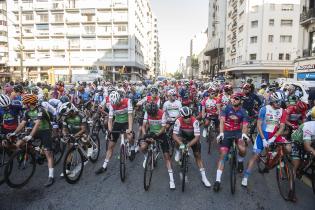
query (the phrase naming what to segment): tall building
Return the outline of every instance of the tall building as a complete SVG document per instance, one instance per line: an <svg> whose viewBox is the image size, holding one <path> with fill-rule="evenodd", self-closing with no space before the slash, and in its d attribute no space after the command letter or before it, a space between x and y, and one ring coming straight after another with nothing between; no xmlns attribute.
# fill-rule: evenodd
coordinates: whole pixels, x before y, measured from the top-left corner
<svg viewBox="0 0 315 210"><path fill-rule="evenodd" d="M0 2L0 74L1 82L7 81L10 80L10 74L8 71L7 65L8 59L8 37L7 22L8 24L7 17L7 12L6 1L2 0Z"/></svg>
<svg viewBox="0 0 315 210"><path fill-rule="evenodd" d="M224 65L224 51L225 45L226 23L227 0L209 0L208 28L208 40L204 55L209 56L209 61L206 67L207 71L203 73L211 78L218 75L220 69L222 69Z"/></svg>
<svg viewBox="0 0 315 210"><path fill-rule="evenodd" d="M299 50L298 57L295 62L295 77L299 80L315 80L315 21L314 23L315 15L315 0L302 0L301 3L300 27L299 38Z"/></svg>
<svg viewBox="0 0 315 210"><path fill-rule="evenodd" d="M300 7L300 0L227 0L226 30L225 61L225 69L220 71L237 80L249 78L252 78L258 86L262 80L266 81L270 81L286 76L284 72L288 71L291 75L293 72L293 62L296 57L298 49L298 38Z"/></svg>
<svg viewBox="0 0 315 210"><path fill-rule="evenodd" d="M51 81L56 80L74 81L83 80L92 80L96 78L105 76L109 79L118 79L122 77L135 80L144 77L151 66L153 62L149 63L155 53L150 53L148 33L152 30L150 24L153 14L148 0L65 0L12 0L7 2L8 19L13 20L8 22L9 34L9 60L8 65L15 78L19 78L21 66L23 67L24 79L39 81L47 80ZM24 48L21 52L20 45Z"/></svg>

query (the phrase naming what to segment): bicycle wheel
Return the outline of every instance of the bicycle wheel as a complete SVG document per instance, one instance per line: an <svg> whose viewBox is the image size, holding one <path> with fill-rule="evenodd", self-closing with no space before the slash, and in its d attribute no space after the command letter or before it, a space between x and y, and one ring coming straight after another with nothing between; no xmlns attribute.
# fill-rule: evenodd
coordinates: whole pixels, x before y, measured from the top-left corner
<svg viewBox="0 0 315 210"><path fill-rule="evenodd" d="M122 182L124 182L126 177L125 178L126 174L126 150L125 145L122 144L120 148L120 177Z"/></svg>
<svg viewBox="0 0 315 210"><path fill-rule="evenodd" d="M83 155L79 148L74 146L70 148L66 154L63 165L63 173L66 180L69 184L74 184L79 181L80 178L82 174L84 167Z"/></svg>
<svg viewBox="0 0 315 210"><path fill-rule="evenodd" d="M266 169L266 165L265 164L267 160L266 155L262 154L261 154L258 159L257 162L258 172L262 174L265 173Z"/></svg>
<svg viewBox="0 0 315 210"><path fill-rule="evenodd" d="M8 185L9 186L13 188L20 188L26 185L34 174L36 167L36 165L35 156L31 153L24 150L18 150L11 156L9 161L7 165L6 163L5 170L5 180Z"/></svg>
<svg viewBox="0 0 315 210"><path fill-rule="evenodd" d="M237 155L235 149L235 147L232 152L231 150L230 166L230 179L231 193L233 194L235 193L236 183L237 167L237 163L236 159Z"/></svg>
<svg viewBox="0 0 315 210"><path fill-rule="evenodd" d="M188 159L188 155L185 153L184 152L182 159L181 167L182 179L182 192L186 191L185 190L186 174L188 170L187 159Z"/></svg>
<svg viewBox="0 0 315 210"><path fill-rule="evenodd" d="M56 137L57 138L54 138L52 143L52 147L54 158L54 165L57 165L61 160L65 151L66 145L60 138Z"/></svg>
<svg viewBox="0 0 315 210"><path fill-rule="evenodd" d="M289 194L294 194L294 181L292 167L289 162L286 156L283 159L279 161L279 163L276 168L276 173L277 183L279 190L280 194L285 200L289 200L290 199Z"/></svg>
<svg viewBox="0 0 315 210"><path fill-rule="evenodd" d="M208 136L208 154L212 153L211 152L212 143L214 138L216 138L216 135L215 130L209 129Z"/></svg>
<svg viewBox="0 0 315 210"><path fill-rule="evenodd" d="M91 138L91 145L93 149L92 155L88 158L90 159L92 163L95 163L98 159L100 152L100 140L98 135L93 135L89 138Z"/></svg>
<svg viewBox="0 0 315 210"><path fill-rule="evenodd" d="M4 183L5 181L5 166L8 164L10 159L10 155L7 149L3 147L1 147L0 150L0 185ZM11 171L11 167L10 170L8 171Z"/></svg>
<svg viewBox="0 0 315 210"><path fill-rule="evenodd" d="M152 151L150 150L148 153L148 154L145 165L144 174L144 188L146 192L149 189L150 185L153 172L153 167L154 167L153 165L154 159Z"/></svg>
<svg viewBox="0 0 315 210"><path fill-rule="evenodd" d="M312 165L312 169L310 170L312 170L311 179L313 192L315 195L315 164L313 161Z"/></svg>

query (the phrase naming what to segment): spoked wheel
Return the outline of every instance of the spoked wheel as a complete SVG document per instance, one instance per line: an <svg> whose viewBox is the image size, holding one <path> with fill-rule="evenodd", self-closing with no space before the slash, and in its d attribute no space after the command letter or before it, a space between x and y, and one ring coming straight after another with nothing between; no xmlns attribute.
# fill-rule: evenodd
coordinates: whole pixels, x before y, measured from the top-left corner
<svg viewBox="0 0 315 210"><path fill-rule="evenodd" d="M54 165L57 165L61 160L65 151L66 145L60 138L57 137L53 139L52 146L53 153L54 159Z"/></svg>
<svg viewBox="0 0 315 210"><path fill-rule="evenodd" d="M7 149L2 147L0 147L0 185L4 183L5 181L5 168L7 164L8 164L10 159L10 155ZM9 173L11 173L11 167L9 170Z"/></svg>
<svg viewBox="0 0 315 210"><path fill-rule="evenodd" d="M66 154L63 165L63 173L66 180L69 184L74 184L79 181L80 178L82 174L84 166L84 160L82 152L77 147L73 146Z"/></svg>
<svg viewBox="0 0 315 210"><path fill-rule="evenodd" d="M216 136L215 130L209 129L208 136L208 154L212 153L211 152L212 143L214 139Z"/></svg>
<svg viewBox="0 0 315 210"><path fill-rule="evenodd" d="M290 195L294 195L294 181L292 167L289 162L287 158L288 157L284 157L279 163L276 167L276 174L279 191L282 197L286 200L290 200Z"/></svg>
<svg viewBox="0 0 315 210"><path fill-rule="evenodd" d="M5 170L5 180L8 185L9 186L13 188L19 188L25 186L29 181L35 172L36 166L35 156L34 155L23 150L18 150L11 156L9 161L7 165L6 163Z"/></svg>
<svg viewBox="0 0 315 210"><path fill-rule="evenodd" d="M154 166L154 159L152 151L149 151L148 154L145 165L144 174L144 188L146 192L149 189L152 177Z"/></svg>
<svg viewBox="0 0 315 210"><path fill-rule="evenodd" d="M234 150L231 155L230 162L230 177L231 193L233 194L235 193L236 183L237 169L236 169L237 167L236 154L235 150Z"/></svg>
<svg viewBox="0 0 315 210"><path fill-rule="evenodd" d="M91 143L90 147L91 146L93 150L93 151L90 157L88 158L92 161L91 162L95 163L98 159L100 152L100 140L98 135L92 135L90 138L89 136Z"/></svg>
<svg viewBox="0 0 315 210"><path fill-rule="evenodd" d="M122 144L120 148L120 177L122 182L124 182L126 177L126 150L125 145Z"/></svg>
<svg viewBox="0 0 315 210"><path fill-rule="evenodd" d="M185 190L185 187L186 179L188 168L188 155L184 153L182 159L181 167L182 179L182 192L186 191Z"/></svg>

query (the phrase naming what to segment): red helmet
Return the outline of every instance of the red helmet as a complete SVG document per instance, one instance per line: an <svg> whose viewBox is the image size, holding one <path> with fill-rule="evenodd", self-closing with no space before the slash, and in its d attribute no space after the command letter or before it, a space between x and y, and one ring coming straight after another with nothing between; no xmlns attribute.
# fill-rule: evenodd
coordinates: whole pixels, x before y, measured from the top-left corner
<svg viewBox="0 0 315 210"><path fill-rule="evenodd" d="M245 99L244 98L244 94L239 92L235 92L237 93L233 93L231 96L231 99L233 99L237 98L241 100Z"/></svg>
<svg viewBox="0 0 315 210"><path fill-rule="evenodd" d="M245 83L242 88L244 89L248 89L246 90L251 89L251 85L247 83Z"/></svg>
<svg viewBox="0 0 315 210"><path fill-rule="evenodd" d="M301 101L298 101L296 105L296 106L300 111L304 112L308 110L308 106L305 102Z"/></svg>
<svg viewBox="0 0 315 210"><path fill-rule="evenodd" d="M230 85L228 84L224 86L224 91L226 92L234 90L232 89L234 88Z"/></svg>

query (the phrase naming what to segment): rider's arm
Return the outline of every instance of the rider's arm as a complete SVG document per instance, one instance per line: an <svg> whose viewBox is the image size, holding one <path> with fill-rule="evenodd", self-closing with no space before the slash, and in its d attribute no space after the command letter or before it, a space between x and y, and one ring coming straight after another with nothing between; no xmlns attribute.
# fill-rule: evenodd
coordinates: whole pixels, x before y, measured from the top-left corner
<svg viewBox="0 0 315 210"><path fill-rule="evenodd" d="M14 132L15 133L19 133L25 126L27 121L24 120L22 121L21 122L18 126Z"/></svg>
<svg viewBox="0 0 315 210"><path fill-rule="evenodd" d="M194 130L194 136L195 136L193 140L188 143L187 146L190 147L196 144L200 139L200 128L199 121L196 120L193 124Z"/></svg>
<svg viewBox="0 0 315 210"><path fill-rule="evenodd" d="M182 144L182 141L179 135L180 131L180 122L178 118L175 122L173 131L173 135L172 136L176 143L180 145Z"/></svg>
<svg viewBox="0 0 315 210"><path fill-rule="evenodd" d="M145 112L142 126L141 127L143 136L147 133L148 127L148 122L147 124L148 117L147 112Z"/></svg>
<svg viewBox="0 0 315 210"><path fill-rule="evenodd" d="M259 134L262 139L266 139L266 136L265 138L264 133L262 129L263 120L264 120L266 113L266 108L265 106L261 108L259 112L259 116L257 122L257 129Z"/></svg>
<svg viewBox="0 0 315 210"><path fill-rule="evenodd" d="M279 128L278 130L274 136L277 137L283 134L283 132L285 128L285 123L287 116L287 112L284 110L283 109L282 115L280 119L280 123Z"/></svg>
<svg viewBox="0 0 315 210"><path fill-rule="evenodd" d="M86 133L86 123L82 123L80 127L81 128L80 131L75 134L74 137L78 137L85 133Z"/></svg>
<svg viewBox="0 0 315 210"><path fill-rule="evenodd" d="M128 103L128 130L131 131L132 131L133 125L133 109L131 100L129 98Z"/></svg>
<svg viewBox="0 0 315 210"><path fill-rule="evenodd" d="M292 123L290 123L289 119L292 109L291 107L294 107L292 106L290 107L289 107L284 111L288 114L285 115L287 116L285 120L285 125L287 125L291 127L293 126Z"/></svg>
<svg viewBox="0 0 315 210"><path fill-rule="evenodd" d="M158 136L159 136L164 133L165 133L166 129L166 125L167 121L166 113L164 111L162 118L162 123L161 121L162 127L157 135Z"/></svg>
<svg viewBox="0 0 315 210"><path fill-rule="evenodd" d="M38 129L40 125L41 119L37 119L34 123L34 126L30 134L30 136L34 137L34 136L38 130Z"/></svg>
<svg viewBox="0 0 315 210"><path fill-rule="evenodd" d="M312 136L314 135L312 131L315 129L313 129L314 123L311 123L314 121L306 123L305 123L303 127L303 135L304 147L305 151L310 152L314 157L315 155L315 149L311 146L312 140Z"/></svg>
<svg viewBox="0 0 315 210"><path fill-rule="evenodd" d="M112 105L109 105L109 113L108 126L108 130L111 131L112 131L113 125L113 113L114 111Z"/></svg>

